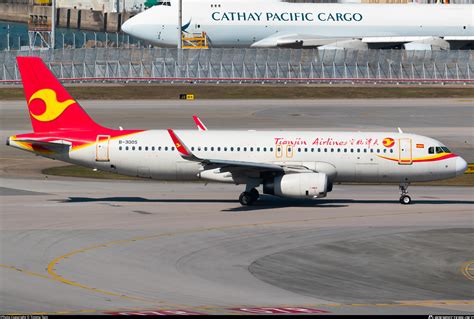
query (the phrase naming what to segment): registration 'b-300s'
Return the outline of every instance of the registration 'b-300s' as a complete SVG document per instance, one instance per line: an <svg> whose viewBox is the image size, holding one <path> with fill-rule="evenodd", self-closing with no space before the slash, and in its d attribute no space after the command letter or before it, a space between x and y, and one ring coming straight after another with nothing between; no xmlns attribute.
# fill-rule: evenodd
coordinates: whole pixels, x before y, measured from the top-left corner
<svg viewBox="0 0 474 319"><path fill-rule="evenodd" d="M203 180L245 185L245 190L238 199L242 205L250 205L259 198L258 186L263 185L263 193L282 197L312 199L325 197L332 190L334 182L356 182L395 183L400 185L402 205L412 203L406 189L411 182L447 179L463 173L467 167L466 161L454 154L440 142L431 138L413 134L386 132L259 131L209 131L199 119L194 117L199 130L116 130L103 127L93 121L74 99L68 93L40 59L35 57L17 57L34 132L8 137L8 145L46 157L100 170L126 175L159 180Z"/></svg>

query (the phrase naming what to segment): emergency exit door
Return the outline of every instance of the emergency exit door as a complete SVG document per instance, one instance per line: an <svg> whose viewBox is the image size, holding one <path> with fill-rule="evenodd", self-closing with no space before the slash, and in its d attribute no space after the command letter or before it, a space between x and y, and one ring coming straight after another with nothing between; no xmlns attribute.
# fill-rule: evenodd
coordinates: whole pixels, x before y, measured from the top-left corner
<svg viewBox="0 0 474 319"><path fill-rule="evenodd" d="M411 165L412 163L412 140L409 138L402 138L400 139L399 140L399 159L398 163L401 165Z"/></svg>

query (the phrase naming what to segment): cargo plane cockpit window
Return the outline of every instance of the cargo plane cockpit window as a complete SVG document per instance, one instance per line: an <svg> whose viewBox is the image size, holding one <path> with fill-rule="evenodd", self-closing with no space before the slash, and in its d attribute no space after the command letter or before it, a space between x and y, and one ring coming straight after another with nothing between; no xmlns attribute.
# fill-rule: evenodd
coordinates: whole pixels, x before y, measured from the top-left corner
<svg viewBox="0 0 474 319"><path fill-rule="evenodd" d="M157 3L157 5L167 6L171 6L171 2L169 1L159 1L161 2Z"/></svg>

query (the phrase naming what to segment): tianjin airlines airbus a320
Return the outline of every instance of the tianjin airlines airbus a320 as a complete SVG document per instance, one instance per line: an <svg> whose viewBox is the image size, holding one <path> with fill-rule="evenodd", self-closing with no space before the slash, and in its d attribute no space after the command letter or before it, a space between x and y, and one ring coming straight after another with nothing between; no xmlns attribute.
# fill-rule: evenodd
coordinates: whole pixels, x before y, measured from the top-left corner
<svg viewBox="0 0 474 319"><path fill-rule="evenodd" d="M259 197L258 186L263 185L263 193L288 198L315 199L324 197L332 190L334 182L352 182L395 183L400 185L402 204L411 204L411 199L407 193L408 183L452 178L463 173L467 167L466 161L435 139L413 134L386 132L261 131L209 131L199 119L195 117L199 130L118 130L106 128L94 122L52 74L39 57L18 57L17 59L32 124L33 132L9 137L7 145L34 153L45 157L104 171L157 180L202 180L245 185L245 190L238 199L242 205L252 205Z"/></svg>

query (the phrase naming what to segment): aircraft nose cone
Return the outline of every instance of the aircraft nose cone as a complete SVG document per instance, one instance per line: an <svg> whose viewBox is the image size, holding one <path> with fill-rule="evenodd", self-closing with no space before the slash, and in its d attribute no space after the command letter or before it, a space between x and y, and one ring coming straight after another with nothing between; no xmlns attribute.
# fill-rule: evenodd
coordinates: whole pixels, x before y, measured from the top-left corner
<svg viewBox="0 0 474 319"><path fill-rule="evenodd" d="M132 19L129 19L122 24L121 29L124 32L131 35L134 35L133 31L134 27L133 17Z"/></svg>
<svg viewBox="0 0 474 319"><path fill-rule="evenodd" d="M456 160L456 175L462 175L465 171L467 168L467 163L463 158L459 157L457 157Z"/></svg>

